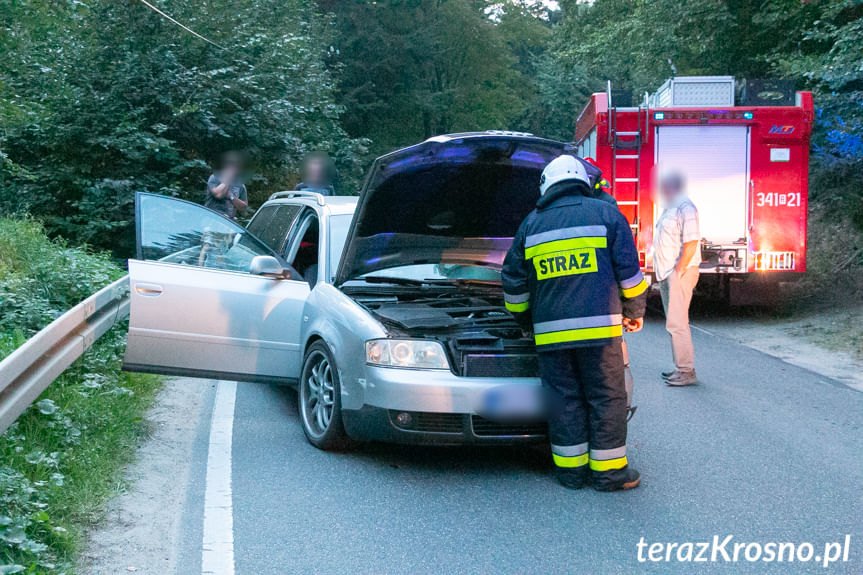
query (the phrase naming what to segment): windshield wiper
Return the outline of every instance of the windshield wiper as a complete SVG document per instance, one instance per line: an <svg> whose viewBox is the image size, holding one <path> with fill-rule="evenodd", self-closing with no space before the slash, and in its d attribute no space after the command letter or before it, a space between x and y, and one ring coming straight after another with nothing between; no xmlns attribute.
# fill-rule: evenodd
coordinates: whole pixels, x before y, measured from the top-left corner
<svg viewBox="0 0 863 575"><path fill-rule="evenodd" d="M358 278L367 283L380 284L390 284L410 286L422 286L425 282L419 280L397 277L373 276L365 276L367 277Z"/></svg>
<svg viewBox="0 0 863 575"><path fill-rule="evenodd" d="M446 286L469 287L483 287L492 288L501 287L498 282L487 280L452 278L428 278L421 280L399 277L375 276L366 276L358 279L367 283L378 284L391 284L417 287L428 286Z"/></svg>
<svg viewBox="0 0 863 575"><path fill-rule="evenodd" d="M439 278L428 278L423 282L434 285L451 285L460 286L483 287L487 287L491 288L500 287L500 283L489 280L470 279L462 278L451 278L447 279Z"/></svg>

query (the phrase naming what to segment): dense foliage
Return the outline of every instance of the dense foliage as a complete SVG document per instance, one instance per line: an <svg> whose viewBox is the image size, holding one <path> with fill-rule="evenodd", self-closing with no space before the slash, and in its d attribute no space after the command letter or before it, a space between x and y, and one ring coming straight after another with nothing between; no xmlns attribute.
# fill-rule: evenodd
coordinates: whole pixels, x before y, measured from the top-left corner
<svg viewBox="0 0 863 575"><path fill-rule="evenodd" d="M436 134L464 131L506 128L522 114L532 94L531 66L532 49L545 41L549 30L537 17L543 13L516 2L489 2L470 0L432 0L365 2L345 2L338 0L319 0L320 7L335 14L338 34L336 59L341 66L339 97L346 109L344 120L346 129L354 136L371 138L376 150L384 151L415 143Z"/></svg>
<svg viewBox="0 0 863 575"><path fill-rule="evenodd" d="M52 242L47 239L41 226L34 222L0 219L0 337L17 332L20 337L29 337L67 310L122 274L106 255L91 253L83 249L70 247L62 240Z"/></svg>
<svg viewBox="0 0 863 575"><path fill-rule="evenodd" d="M104 500L115 493L120 465L129 460L145 428L141 416L160 386L157 378L123 373L119 369L125 345L125 329L121 326L107 334L52 385L0 439L0 573L64 573L74 563L82 531L98 513ZM0 360L32 334L69 308L123 273L105 256L49 240L40 226L32 221L0 219Z"/></svg>
<svg viewBox="0 0 863 575"><path fill-rule="evenodd" d="M126 255L130 252L132 203L135 190L157 191L200 201L211 165L224 150L241 149L250 151L257 179L249 187L255 204L266 192L295 184L297 163L308 150L326 149L336 156L347 180L358 177L363 147L343 133L339 119L342 109L334 99L333 80L324 62L330 45L328 21L317 13L311 0L231 0L216 2L160 2L165 10L223 47L217 48L180 29L140 2L107 0L47 2L25 0L0 0L0 189L0 211L27 212L43 219L49 231Z"/></svg>
<svg viewBox="0 0 863 575"><path fill-rule="evenodd" d="M28 212L42 219L50 233L129 255L133 191L154 191L199 200L210 168L222 150L250 150L255 178L249 187L253 207L269 192L295 184L297 161L309 150L324 149L337 156L344 192L354 192L370 156L444 132L494 128L523 130L560 139L572 138L574 118L590 92L604 89L606 80L637 95L654 89L671 74L732 74L740 78L785 78L816 92L819 120L814 142L812 198L816 206L863 226L863 139L863 2L859 0L593 0L561 0L556 11L540 0L231 0L196 2L160 0L156 5L221 46L216 47L174 25L137 0L0 1L0 212Z"/></svg>

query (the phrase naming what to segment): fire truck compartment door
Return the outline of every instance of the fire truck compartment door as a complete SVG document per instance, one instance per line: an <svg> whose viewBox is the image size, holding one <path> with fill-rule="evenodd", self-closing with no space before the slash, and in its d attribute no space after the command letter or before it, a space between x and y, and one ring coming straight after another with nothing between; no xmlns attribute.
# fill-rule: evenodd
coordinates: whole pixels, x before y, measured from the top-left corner
<svg viewBox="0 0 863 575"><path fill-rule="evenodd" d="M702 238L714 244L730 244L747 237L748 182L749 178L749 129L745 126L723 126L710 125L706 126L657 126L656 153L657 166L662 170L677 170L684 174L689 195L699 212L699 220Z"/></svg>

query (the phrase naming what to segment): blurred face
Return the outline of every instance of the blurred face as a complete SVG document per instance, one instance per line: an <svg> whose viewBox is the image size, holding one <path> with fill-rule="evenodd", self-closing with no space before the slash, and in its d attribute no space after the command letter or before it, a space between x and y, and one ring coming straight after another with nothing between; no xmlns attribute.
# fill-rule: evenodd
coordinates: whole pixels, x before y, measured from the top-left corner
<svg viewBox="0 0 863 575"><path fill-rule="evenodd" d="M238 154L226 154L223 160L222 170L227 173L236 174L242 172L243 168L243 164L242 159Z"/></svg>
<svg viewBox="0 0 863 575"><path fill-rule="evenodd" d="M317 159L313 160L309 160L306 167L306 175L309 183L314 184L322 183L325 178L325 167L322 161Z"/></svg>
<svg viewBox="0 0 863 575"><path fill-rule="evenodd" d="M679 174L674 173L663 176L660 180L659 188L660 198L663 203L667 205L672 203L683 191L683 179Z"/></svg>

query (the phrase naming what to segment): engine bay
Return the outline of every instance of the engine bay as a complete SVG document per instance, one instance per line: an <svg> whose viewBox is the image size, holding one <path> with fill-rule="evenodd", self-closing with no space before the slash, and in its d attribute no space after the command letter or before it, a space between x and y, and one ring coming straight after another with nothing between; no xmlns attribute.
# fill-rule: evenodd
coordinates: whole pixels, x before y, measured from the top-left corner
<svg viewBox="0 0 863 575"><path fill-rule="evenodd" d="M538 367L533 338L525 335L515 318L505 309L502 291L485 288L460 288L455 289L400 290L391 294L357 294L351 296L367 309L396 337L416 337L437 339L447 349L451 367L456 374L468 377L537 377Z"/></svg>

